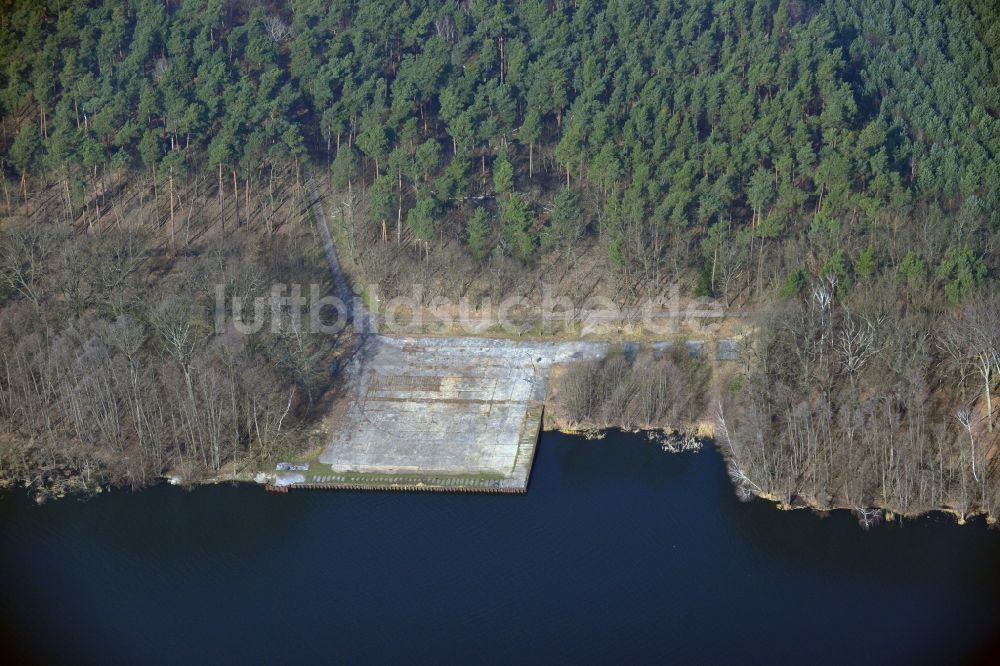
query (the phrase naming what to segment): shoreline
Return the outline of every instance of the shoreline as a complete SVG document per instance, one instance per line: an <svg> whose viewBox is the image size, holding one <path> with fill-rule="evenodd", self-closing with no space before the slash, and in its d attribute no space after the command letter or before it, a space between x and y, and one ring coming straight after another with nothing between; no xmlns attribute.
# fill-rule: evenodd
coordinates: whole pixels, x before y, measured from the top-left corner
<svg viewBox="0 0 1000 666"><path fill-rule="evenodd" d="M648 441L659 443L664 454L699 453L707 446L711 446L728 467L730 460L703 423L693 428L642 425L625 428L614 425L596 426L584 423L568 424L546 410L540 433L553 432L589 440L602 440L616 432L637 436L644 435ZM63 485L39 495L31 486L11 479L0 479L0 499L6 494L20 493L30 497L37 506L50 501L75 497L79 499L120 491L140 492L161 484L176 486L191 491L204 487L224 485L242 485L266 487L262 477L270 477L274 473L255 470L221 474L199 479L185 479L175 474L169 474L157 477L149 484L132 489L108 484L98 484L84 488L71 488ZM877 527L879 523L918 519L933 514L942 514L955 518L955 523L962 526L981 519L987 527L995 527L999 520L985 511L979 510L964 514L950 506L939 506L916 512L904 512L892 507L878 506L857 507L836 502L824 507L812 496L803 494L793 495L790 502L772 493L755 491L745 500L739 496L738 489L730 478L730 485L739 501L760 499L772 504L777 511L809 510L819 517L834 511L846 511L858 516L858 511L877 512L876 520L868 523L859 518L859 525L864 529ZM432 488L399 487L391 488L387 487L374 489L350 488L382 492L391 490L406 492L424 492L436 490ZM669 448L666 443L679 440L695 442L697 446Z"/></svg>

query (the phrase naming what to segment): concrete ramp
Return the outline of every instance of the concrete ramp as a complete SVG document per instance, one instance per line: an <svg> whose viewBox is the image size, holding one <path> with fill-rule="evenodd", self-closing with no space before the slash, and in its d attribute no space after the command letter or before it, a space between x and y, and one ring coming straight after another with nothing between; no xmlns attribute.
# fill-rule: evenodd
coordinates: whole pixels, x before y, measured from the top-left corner
<svg viewBox="0 0 1000 666"><path fill-rule="evenodd" d="M603 343L577 342L521 342L475 338L414 338L379 336L371 339L349 368L349 389L343 398L345 406L331 424L331 437L305 487L381 488L523 492L527 487L541 420L545 386L552 363L603 356L608 346Z"/></svg>

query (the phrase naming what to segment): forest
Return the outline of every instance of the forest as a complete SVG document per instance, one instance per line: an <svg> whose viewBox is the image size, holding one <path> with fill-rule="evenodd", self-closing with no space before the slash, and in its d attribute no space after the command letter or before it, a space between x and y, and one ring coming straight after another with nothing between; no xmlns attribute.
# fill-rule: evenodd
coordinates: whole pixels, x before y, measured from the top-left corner
<svg viewBox="0 0 1000 666"><path fill-rule="evenodd" d="M327 2L2 0L0 12L0 124L5 216L0 287L6 368L49 364L61 338L89 317L108 323L125 314L156 331L150 312L105 307L91 294L77 303L54 285L35 291L29 280L78 274L54 259L68 249L110 253L121 233L137 233L171 278L139 285L150 293L210 254L209 247L279 247L283 235L306 233L291 220L303 181L318 175L348 208L337 235L360 284L376 283L388 293L415 276L437 275L443 290L465 289L477 274L503 292L566 265L595 266L603 288L621 300L638 299L679 283L687 294L753 312L758 337L745 351L745 366L713 407L737 478L757 494L914 511L941 505L996 513L998 475L992 463L993 390L1000 368L995 292L1000 234L1000 18L990 0L940 3L929 0L600 1L594 0ZM19 379L0 378L0 416L14 433L26 409ZM52 261L36 262L35 235L53 240ZM15 357L26 331L38 336L38 350ZM164 359L164 344L149 339L141 352ZM70 345L67 354L84 354L85 335ZM302 384L287 374L275 387Z"/></svg>

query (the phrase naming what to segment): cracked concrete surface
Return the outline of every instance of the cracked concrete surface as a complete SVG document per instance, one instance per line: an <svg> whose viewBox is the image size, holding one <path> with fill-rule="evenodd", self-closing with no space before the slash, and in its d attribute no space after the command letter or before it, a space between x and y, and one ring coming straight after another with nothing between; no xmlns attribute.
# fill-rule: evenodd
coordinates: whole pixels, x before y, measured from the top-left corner
<svg viewBox="0 0 1000 666"><path fill-rule="evenodd" d="M504 479L503 486L525 488L537 433L549 370L554 363L600 357L606 353L608 344L592 342L528 342L475 338L419 338L371 336L349 367L347 408L331 427L331 439L318 460L335 472L480 476Z"/></svg>

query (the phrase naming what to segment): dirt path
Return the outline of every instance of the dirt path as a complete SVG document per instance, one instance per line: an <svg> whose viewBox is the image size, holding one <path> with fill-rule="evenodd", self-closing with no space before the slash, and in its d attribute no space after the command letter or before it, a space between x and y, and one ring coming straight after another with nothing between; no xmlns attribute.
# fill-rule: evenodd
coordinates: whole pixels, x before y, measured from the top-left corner
<svg viewBox="0 0 1000 666"><path fill-rule="evenodd" d="M336 295L345 305L348 320L354 323L361 339L359 347L368 336L378 334L377 320L368 311L361 299L356 298L343 271L331 237L323 203L323 195L318 192L315 179L310 178L306 184L309 204L313 213L331 275Z"/></svg>

